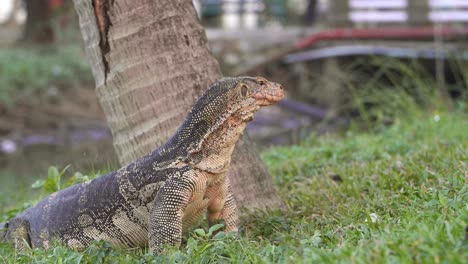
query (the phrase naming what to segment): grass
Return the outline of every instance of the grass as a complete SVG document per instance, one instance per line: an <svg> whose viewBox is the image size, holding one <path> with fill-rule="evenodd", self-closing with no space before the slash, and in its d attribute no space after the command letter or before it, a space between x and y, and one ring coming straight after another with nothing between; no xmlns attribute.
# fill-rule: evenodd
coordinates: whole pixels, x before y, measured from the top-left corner
<svg viewBox="0 0 468 264"><path fill-rule="evenodd" d="M96 242L84 251L74 251L59 245L49 250L33 249L18 254L9 244L0 244L0 263L149 263L387 263L463 263L468 257L468 243L465 229L468 224L468 115L461 110L454 113L416 114L402 119L396 118L391 126L377 128L370 132L362 132L354 128L342 135L313 135L299 146L272 148L262 154L267 164L282 198L288 205L288 211L250 212L242 219L240 236L236 238L229 234L213 232L219 225L207 232L199 228L185 236L185 242L181 248L168 248L163 255L153 256L145 249L131 250L114 249L104 241ZM59 170L51 170L47 180L38 182L35 186L50 191L61 188ZM74 180L81 181L87 177L80 174ZM5 209L0 215L4 218L8 214Z"/></svg>
<svg viewBox="0 0 468 264"><path fill-rule="evenodd" d="M378 57L362 57L357 59L351 64L345 67L338 77L344 88L335 96L340 99L343 95L346 99L339 102L342 115L350 115L362 125L373 127L376 123L389 122L394 118L410 115L424 109L431 111L435 109L445 111L458 107L454 104L468 103L468 65L467 61L452 59L446 61L445 65L447 72L444 80L438 80L435 73L430 69L430 62L418 60L403 60L394 58ZM452 101L453 97L457 100Z"/></svg>
<svg viewBox="0 0 468 264"><path fill-rule="evenodd" d="M281 189L281 193L294 212L300 212L299 217L308 217L311 224L321 236L323 247L311 247L306 250L311 253L300 257L337 262L372 263L390 262L403 263L461 263L466 257L467 241L463 242L465 235L464 229L468 223L468 127L466 115L451 115L447 114L434 117L421 117L408 121L398 121L391 127L375 133L363 134L347 133L344 138L326 137L312 137L304 145L290 148L275 149L264 155ZM311 230L305 233L309 236L313 234Z"/></svg>
<svg viewBox="0 0 468 264"><path fill-rule="evenodd" d="M94 83L90 68L84 57L83 51L77 46L67 46L49 50L41 49L12 48L0 50L0 103L10 104L22 98L27 98L29 102L32 98L39 99L45 97L60 94L61 89L72 88L76 88L85 85L93 85Z"/></svg>

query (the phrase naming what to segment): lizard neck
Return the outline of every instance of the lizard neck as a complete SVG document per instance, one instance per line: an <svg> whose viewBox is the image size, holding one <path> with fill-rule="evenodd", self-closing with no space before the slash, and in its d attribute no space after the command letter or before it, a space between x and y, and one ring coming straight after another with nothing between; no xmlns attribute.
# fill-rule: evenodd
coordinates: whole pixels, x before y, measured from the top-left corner
<svg viewBox="0 0 468 264"><path fill-rule="evenodd" d="M200 170L215 174L226 173L229 168L232 153L239 138L242 135L247 123L241 119L234 116L227 118L220 126L205 137L200 143L199 148L195 151L189 154L188 163Z"/></svg>
<svg viewBox="0 0 468 264"><path fill-rule="evenodd" d="M162 146L154 151L151 155L155 158L155 162L162 164L155 167L163 167L174 162L186 161L190 158L190 154L200 149L201 143L205 141L206 137L219 127L220 120L222 120L230 114L226 102L230 100L229 95L226 91L226 87L235 85L236 81L234 78L229 78L227 81L215 84L210 88L209 92L205 93L196 103L184 121L171 138Z"/></svg>

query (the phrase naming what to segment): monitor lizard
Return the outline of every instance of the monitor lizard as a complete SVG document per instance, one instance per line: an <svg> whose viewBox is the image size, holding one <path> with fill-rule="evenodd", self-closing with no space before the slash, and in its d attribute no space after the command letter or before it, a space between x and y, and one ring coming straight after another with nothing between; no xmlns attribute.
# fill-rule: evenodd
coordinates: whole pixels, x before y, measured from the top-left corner
<svg viewBox="0 0 468 264"><path fill-rule="evenodd" d="M90 181L71 186L48 196L34 206L24 211L0 226L4 231L0 235L0 239L13 243L18 251L30 247L50 248L55 240L71 248L81 249L96 240L107 240L115 247L149 247L154 254L159 254L165 244L180 245L183 230L195 223L206 212L209 225L224 220L226 232L237 232L238 214L227 174L235 144L243 132L248 122L252 121L255 113L259 108L276 103L284 97L284 91L281 85L267 80L261 77L236 77L220 79L209 88L195 104L188 115L173 136L163 145L147 155L126 166Z"/></svg>

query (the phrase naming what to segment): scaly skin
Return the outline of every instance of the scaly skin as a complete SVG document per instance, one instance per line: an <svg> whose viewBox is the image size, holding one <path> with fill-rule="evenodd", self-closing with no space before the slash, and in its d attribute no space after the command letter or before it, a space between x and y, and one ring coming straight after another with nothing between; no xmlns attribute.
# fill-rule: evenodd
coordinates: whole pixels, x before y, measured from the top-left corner
<svg viewBox="0 0 468 264"><path fill-rule="evenodd" d="M165 244L180 245L183 230L194 223L206 212L210 224L223 220L229 233L237 231L238 215L227 174L235 144L256 111L261 107L276 103L284 97L284 91L280 85L259 77L240 77L236 78L224 78L215 83L197 102L181 126L168 142L148 155L118 170L88 182L75 185L50 195L33 207L28 209L7 222L0 225L6 229L0 237L15 244L18 251L30 247L38 247L49 248L55 239L72 248L82 248L88 246L93 240L107 240L117 247L144 247L149 245L154 254L158 254Z"/></svg>

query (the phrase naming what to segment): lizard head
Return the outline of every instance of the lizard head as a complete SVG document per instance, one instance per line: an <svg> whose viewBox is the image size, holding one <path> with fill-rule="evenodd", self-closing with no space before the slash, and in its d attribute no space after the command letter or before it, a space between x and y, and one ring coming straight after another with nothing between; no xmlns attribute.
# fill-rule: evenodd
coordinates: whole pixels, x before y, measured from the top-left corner
<svg viewBox="0 0 468 264"><path fill-rule="evenodd" d="M285 94L282 85L269 81L262 77L239 77L237 82L230 92L234 94L232 102L233 108L238 109L238 110L232 112L246 122L253 120L253 114L261 107L271 105L276 103L283 99Z"/></svg>
<svg viewBox="0 0 468 264"><path fill-rule="evenodd" d="M227 77L219 80L210 87L194 106L187 120L187 124L197 124L197 127L205 127L214 128L230 119L235 119L241 123L245 123L253 120L253 115L259 108L274 104L283 99L285 93L283 88L280 84L269 81L262 77Z"/></svg>
<svg viewBox="0 0 468 264"><path fill-rule="evenodd" d="M267 80L261 77L228 77L219 80L211 86L195 104L185 120L178 130L165 146L158 150L159 154L169 157L184 157L192 163L206 170L219 172L219 168L207 169L212 165L205 165L215 163L224 164L224 161L229 160L235 144L248 122L252 121L255 113L259 108L273 104L284 98L284 91L281 85Z"/></svg>
<svg viewBox="0 0 468 264"><path fill-rule="evenodd" d="M191 163L196 165L200 169L214 173L226 171L230 162L230 158L236 142L242 134L248 122L252 121L255 113L259 108L273 104L283 99L284 95L283 87L279 84L267 80L261 77L238 77L236 78L224 78L220 80L207 90L205 94L199 101L193 109L199 109L200 116L198 124L203 124L202 126L209 124L203 135L193 148L189 148L189 157Z"/></svg>

